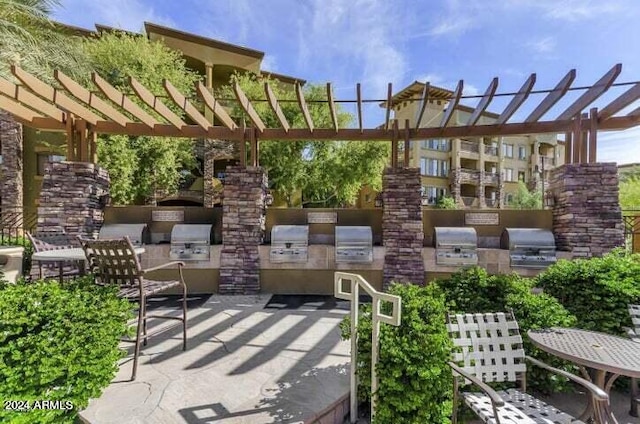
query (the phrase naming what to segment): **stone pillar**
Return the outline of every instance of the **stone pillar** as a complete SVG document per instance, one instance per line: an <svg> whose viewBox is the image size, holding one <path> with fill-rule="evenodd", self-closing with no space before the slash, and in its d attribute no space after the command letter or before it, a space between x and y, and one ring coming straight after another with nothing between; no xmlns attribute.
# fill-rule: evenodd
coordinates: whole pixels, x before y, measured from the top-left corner
<svg viewBox="0 0 640 424"><path fill-rule="evenodd" d="M585 163L581 164L567 164L552 170L548 188L554 195L553 218L553 229L558 249L572 252L573 256L589 257L602 255L616 247L624 245L624 228L618 194L618 179L616 163Z"/></svg>
<svg viewBox="0 0 640 424"><path fill-rule="evenodd" d="M387 289L392 281L425 285L425 271L422 253L424 235L422 220L422 211L420 191L420 170L416 168L388 168L384 171L383 180L383 244L385 248L384 273L384 288Z"/></svg>
<svg viewBox="0 0 640 424"><path fill-rule="evenodd" d="M229 166L226 170L224 190L222 232L223 243L220 261L220 270L219 293L224 294L252 294L260 291L260 275L259 246L263 241L265 229L266 207L265 201L267 190L267 176L262 168L256 167Z"/></svg>
<svg viewBox="0 0 640 424"><path fill-rule="evenodd" d="M53 162L46 165L39 202L37 231L64 231L69 234L87 237L96 237L102 225L104 208L109 192L110 180L107 170L93 163L81 162Z"/></svg>
<svg viewBox="0 0 640 424"><path fill-rule="evenodd" d="M450 174L450 188L451 196L459 207L462 208L464 207L464 203L461 196L461 173L459 165L457 168L451 169Z"/></svg>
<svg viewBox="0 0 640 424"><path fill-rule="evenodd" d="M476 196L478 199L478 208L486 208L485 192L485 187L484 183L485 177L485 173L484 169L479 170L478 179L476 187Z"/></svg>
<svg viewBox="0 0 640 424"><path fill-rule="evenodd" d="M2 156L2 162L0 165L0 195L2 199L0 207L3 213L7 213L18 214L16 222L22 222L23 204L23 149L22 126L13 119L12 115L0 110L0 153Z"/></svg>
<svg viewBox="0 0 640 424"><path fill-rule="evenodd" d="M221 159L229 159L237 157L237 152L236 143L232 142L219 140L205 139L203 153L203 181L204 185L203 202L204 207L211 207L220 202L222 196L219 187L214 186L214 179L217 175L214 175L214 161Z"/></svg>

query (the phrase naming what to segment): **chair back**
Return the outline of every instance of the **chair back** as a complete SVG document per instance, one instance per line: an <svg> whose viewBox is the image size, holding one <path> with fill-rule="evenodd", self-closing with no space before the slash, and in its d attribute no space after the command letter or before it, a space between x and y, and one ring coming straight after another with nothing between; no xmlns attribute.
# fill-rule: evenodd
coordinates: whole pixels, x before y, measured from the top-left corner
<svg viewBox="0 0 640 424"><path fill-rule="evenodd" d="M112 240L95 240L81 239L81 244L86 256L89 272L93 273L98 284L109 285L116 285L122 287L135 287L140 286L142 278L142 270L133 246L128 236L123 237L125 238Z"/></svg>
<svg viewBox="0 0 640 424"><path fill-rule="evenodd" d="M485 382L514 382L520 379L526 371L525 358L525 353L522 346L522 340L517 322L512 312L502 313L454 314L448 314L447 321L447 327L449 335L453 342L453 361L469 373Z"/></svg>
<svg viewBox="0 0 640 424"><path fill-rule="evenodd" d="M636 305L630 304L628 307L629 312L631 316L633 328L632 330L635 334L635 339L636 337L639 341L640 339L640 305Z"/></svg>
<svg viewBox="0 0 640 424"><path fill-rule="evenodd" d="M40 232L33 235L27 231L27 236L31 243L35 252L39 252L80 247L80 241L75 237L63 232Z"/></svg>

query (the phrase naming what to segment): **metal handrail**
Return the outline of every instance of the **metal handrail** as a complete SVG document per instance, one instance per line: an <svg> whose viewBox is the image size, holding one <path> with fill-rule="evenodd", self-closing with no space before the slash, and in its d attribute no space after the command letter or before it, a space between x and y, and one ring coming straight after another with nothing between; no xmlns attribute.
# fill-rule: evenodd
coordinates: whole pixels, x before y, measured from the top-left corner
<svg viewBox="0 0 640 424"><path fill-rule="evenodd" d="M350 384L351 393L350 400L350 423L355 423L358 417L357 374L357 336L359 309L359 291L361 286L372 299L372 344L371 367L371 419L373 423L375 412L378 383L376 370L376 366L378 362L380 322L396 326L400 326L401 316L401 297L379 292L372 287L363 277L357 274L338 272L334 272L334 296L339 299L351 301L350 315L351 319L351 351ZM380 312L381 301L389 302L392 306L391 316ZM344 292L343 287L343 280L350 280L350 292Z"/></svg>
<svg viewBox="0 0 640 424"><path fill-rule="evenodd" d="M461 140L460 145L461 150L470 152L479 153L479 143L477 142L462 141Z"/></svg>

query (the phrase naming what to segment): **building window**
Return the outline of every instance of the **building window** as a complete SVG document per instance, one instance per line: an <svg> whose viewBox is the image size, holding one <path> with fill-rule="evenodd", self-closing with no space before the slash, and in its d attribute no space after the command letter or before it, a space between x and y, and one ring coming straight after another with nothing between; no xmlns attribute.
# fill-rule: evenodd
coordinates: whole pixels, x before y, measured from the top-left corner
<svg viewBox="0 0 640 424"><path fill-rule="evenodd" d="M448 161L444 160L440 160L431 158L421 158L420 163L421 174L426 176L447 177L449 170L449 165Z"/></svg>
<svg viewBox="0 0 640 424"><path fill-rule="evenodd" d="M437 187L429 186L423 186L421 191L422 193L422 205L436 205L438 198L446 196L447 192L446 188Z"/></svg>
<svg viewBox="0 0 640 424"><path fill-rule="evenodd" d="M1 154L0 156L0 164L4 163L3 162L3 158Z"/></svg>
<svg viewBox="0 0 640 424"><path fill-rule="evenodd" d="M57 155L53 155L45 153L37 153L37 175L42 176L44 175L47 163L58 162L64 161L66 159L65 156Z"/></svg>
<svg viewBox="0 0 640 424"><path fill-rule="evenodd" d="M509 168L505 168L504 171L504 180L508 182L510 182L514 181L513 178L513 169Z"/></svg>
<svg viewBox="0 0 640 424"><path fill-rule="evenodd" d="M518 171L518 181L526 182L525 177L525 171Z"/></svg>
<svg viewBox="0 0 640 424"><path fill-rule="evenodd" d="M526 147L524 146L519 146L518 149L518 158L521 160L526 160Z"/></svg>
<svg viewBox="0 0 640 424"><path fill-rule="evenodd" d="M420 159L420 171L421 175L427 175L427 159L423 157L421 158Z"/></svg>
<svg viewBox="0 0 640 424"><path fill-rule="evenodd" d="M513 154L514 146L513 144L503 144L503 154L504 156L509 158L513 158Z"/></svg>
<svg viewBox="0 0 640 424"><path fill-rule="evenodd" d="M445 139L430 139L426 140L421 140L421 149L427 149L443 151L450 151L450 141Z"/></svg>

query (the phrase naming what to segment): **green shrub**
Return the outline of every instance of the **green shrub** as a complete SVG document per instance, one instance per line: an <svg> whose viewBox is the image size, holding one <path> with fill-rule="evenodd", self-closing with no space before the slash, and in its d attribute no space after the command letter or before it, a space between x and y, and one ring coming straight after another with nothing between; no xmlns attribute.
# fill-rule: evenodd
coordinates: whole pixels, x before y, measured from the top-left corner
<svg viewBox="0 0 640 424"><path fill-rule="evenodd" d="M450 359L451 345L444 322L445 306L444 296L437 286L420 287L415 285L403 285L397 284L392 286L389 293L402 297L401 326L395 327L381 323L379 360L377 368L379 383L375 423L448 423L451 415L452 374L446 363ZM358 358L357 371L359 378L358 397L365 402L370 397L371 347L371 305L362 305L358 331ZM349 327L350 321L348 316L341 325L343 338L347 340L350 336Z"/></svg>
<svg viewBox="0 0 640 424"><path fill-rule="evenodd" d="M640 302L640 255L626 254L620 250L616 250L600 258L582 259L569 261L561 260L539 275L536 280L538 285L551 295L555 296L569 311L577 317L577 326L584 329L599 331L612 334L625 335L623 327L632 325L627 308L628 303Z"/></svg>
<svg viewBox="0 0 640 424"><path fill-rule="evenodd" d="M497 312L513 310L523 336L525 353L557 367L567 367L559 359L536 348L531 344L526 335L528 330L552 327L571 327L576 325L576 319L553 297L548 294L533 294L534 281L514 274L508 275L490 275L482 268L474 267L455 273L449 278L437 280L437 284L441 287L446 297L449 311L461 313L474 313ZM565 380L537 367L528 365L528 385L540 391L547 393L566 389Z"/></svg>
<svg viewBox="0 0 640 424"><path fill-rule="evenodd" d="M29 412L17 412L0 410L0 422L24 423L72 423L79 409L86 407L90 398L98 397L114 376L117 369L117 362L124 354L118 347L118 340L126 331L126 322L131 317L132 309L128 301L118 298L114 289L93 285L90 276L60 285L54 281L11 284L0 289L0 400L34 401L38 400L69 401L73 404L73 410L33 410Z"/></svg>

